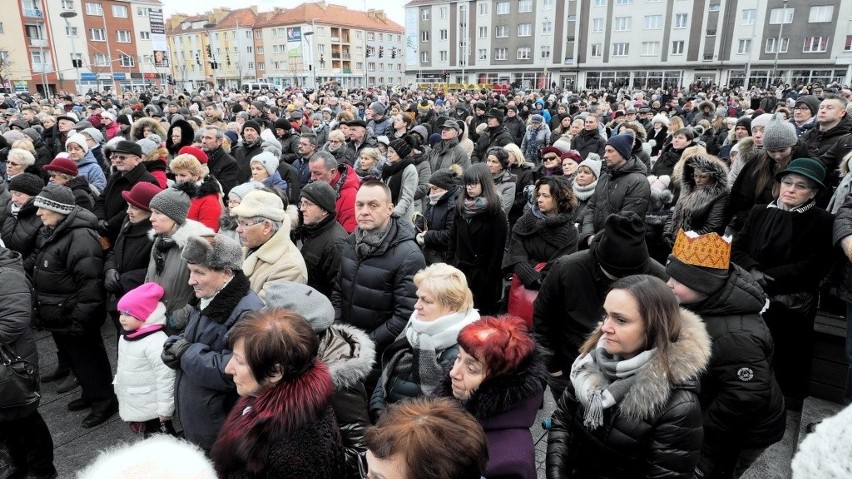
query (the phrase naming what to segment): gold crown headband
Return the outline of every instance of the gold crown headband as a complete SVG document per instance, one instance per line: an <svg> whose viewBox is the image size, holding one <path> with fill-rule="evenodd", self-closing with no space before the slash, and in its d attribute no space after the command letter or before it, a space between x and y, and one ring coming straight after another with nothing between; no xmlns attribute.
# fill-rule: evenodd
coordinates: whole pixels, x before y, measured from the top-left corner
<svg viewBox="0 0 852 479"><path fill-rule="evenodd" d="M698 236L687 233L680 229L677 235L672 253L677 259L684 263L696 266L727 270L730 264L731 252L731 244L715 232Z"/></svg>

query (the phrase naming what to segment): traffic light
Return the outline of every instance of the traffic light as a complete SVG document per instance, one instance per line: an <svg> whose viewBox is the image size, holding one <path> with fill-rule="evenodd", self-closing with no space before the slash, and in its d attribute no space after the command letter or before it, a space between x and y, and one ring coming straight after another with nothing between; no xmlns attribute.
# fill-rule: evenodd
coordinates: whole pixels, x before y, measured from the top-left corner
<svg viewBox="0 0 852 479"><path fill-rule="evenodd" d="M449 77L449 72L446 70L443 71L443 76L445 81L448 81Z"/></svg>
<svg viewBox="0 0 852 479"><path fill-rule="evenodd" d="M379 49L379 58L383 58L383 46L380 46Z"/></svg>
<svg viewBox="0 0 852 479"><path fill-rule="evenodd" d="M197 51L195 54L195 57L197 65L201 65L199 53Z"/></svg>
<svg viewBox="0 0 852 479"><path fill-rule="evenodd" d="M395 60L397 53L397 51L395 47L393 47L391 53L391 58L394 58Z"/></svg>
<svg viewBox="0 0 852 479"><path fill-rule="evenodd" d="M212 53L211 46L209 45L207 45L206 48L207 57L210 58L212 58Z"/></svg>

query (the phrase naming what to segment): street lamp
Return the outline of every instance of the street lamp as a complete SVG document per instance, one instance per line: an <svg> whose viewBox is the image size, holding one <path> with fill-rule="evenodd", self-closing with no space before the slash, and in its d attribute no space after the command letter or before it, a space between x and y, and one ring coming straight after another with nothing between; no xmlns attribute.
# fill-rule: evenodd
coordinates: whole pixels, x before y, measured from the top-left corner
<svg viewBox="0 0 852 479"><path fill-rule="evenodd" d="M773 77L777 77L778 73L777 68L782 39L783 27L786 20L786 13L788 0L783 0L783 8L781 21L779 29L779 33L777 39L775 47L775 52L773 70Z"/></svg>
<svg viewBox="0 0 852 479"><path fill-rule="evenodd" d="M43 91L45 97L49 102L51 98L49 86L46 77L44 47L46 40L46 25L43 21L38 24L40 28L39 36L43 38L39 38L39 47L41 63L41 75Z"/></svg>
<svg viewBox="0 0 852 479"><path fill-rule="evenodd" d="M312 77L312 86L315 90L317 88L316 81L316 72L314 64L314 50L313 43L309 37L314 36L316 29L315 23L316 18L311 19L312 31L303 33L303 37L308 45L310 53L309 58L309 67L311 71Z"/></svg>
<svg viewBox="0 0 852 479"><path fill-rule="evenodd" d="M69 19L77 16L76 11L65 11L60 13L60 17L64 19L66 25L67 33L71 40L72 58L72 63L75 70L75 94L79 94L80 89L78 83L80 78L79 69L80 62L78 62L76 49L74 39L75 35L71 35L70 32L71 25Z"/></svg>

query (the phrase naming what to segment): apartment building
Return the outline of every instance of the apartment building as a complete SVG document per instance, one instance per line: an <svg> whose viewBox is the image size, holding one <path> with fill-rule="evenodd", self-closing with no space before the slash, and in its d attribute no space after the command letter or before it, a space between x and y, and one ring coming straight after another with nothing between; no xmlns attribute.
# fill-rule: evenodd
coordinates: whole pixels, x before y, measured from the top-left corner
<svg viewBox="0 0 852 479"><path fill-rule="evenodd" d="M467 1L411 0L406 5L406 74L411 83L480 83L517 82L528 89L555 86L570 88L592 88L613 86L648 87L685 86L698 81L726 85L765 85L769 83L852 82L852 2L836 0L489 0Z"/></svg>
<svg viewBox="0 0 852 479"><path fill-rule="evenodd" d="M331 82L347 87L362 87L366 85L398 85L404 82L404 67L402 57L403 27L386 17L382 10L361 11L321 2L304 3L292 8L276 8L270 11L258 11L256 6L238 9L216 8L202 15L191 16L178 14L167 19L166 28L172 63L172 74L178 85L189 90L210 86L237 88L244 82L266 81L282 87L296 85L309 88Z"/></svg>

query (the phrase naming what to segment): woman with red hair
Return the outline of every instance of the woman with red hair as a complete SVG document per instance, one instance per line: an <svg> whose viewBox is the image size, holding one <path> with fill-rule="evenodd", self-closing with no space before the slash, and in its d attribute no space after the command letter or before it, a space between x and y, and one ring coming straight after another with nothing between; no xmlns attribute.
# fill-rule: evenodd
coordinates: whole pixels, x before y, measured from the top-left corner
<svg viewBox="0 0 852 479"><path fill-rule="evenodd" d="M440 397L453 397L479 421L485 431L489 454L485 477L508 477L526 479L536 479L535 451L532 436L529 429L535 421L537 411L543 400L543 387L546 371L535 351L536 347L527 325L521 318L506 315L498 317L487 316L464 327L458 335L459 354L451 370L436 389L434 395Z"/></svg>

